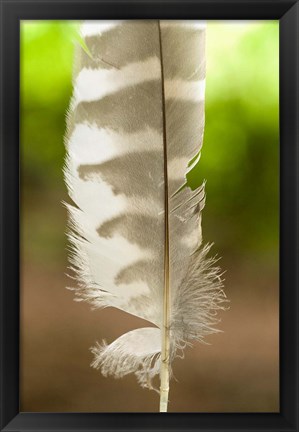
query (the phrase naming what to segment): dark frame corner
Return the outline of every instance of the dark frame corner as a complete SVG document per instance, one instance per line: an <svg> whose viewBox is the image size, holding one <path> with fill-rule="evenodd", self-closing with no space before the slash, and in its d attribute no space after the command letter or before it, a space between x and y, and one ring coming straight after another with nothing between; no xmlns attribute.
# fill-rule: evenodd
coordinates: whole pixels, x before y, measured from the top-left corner
<svg viewBox="0 0 299 432"><path fill-rule="evenodd" d="M298 167L299 112L299 0L174 0L167 1L134 0L78 0L43 1L21 0L0 0L1 14L1 152L0 160L1 210L0 252L1 264L1 370L1 412L0 423L1 431L62 431L66 430L81 431L96 430L181 431L185 430L218 431L274 431L299 432L298 415L299 400L298 325L299 307L298 300L298 188L299 182ZM280 19L280 25L280 240L280 390L281 406L280 413L242 414L93 414L68 413L64 414L19 413L19 21L23 19L62 19L175 18L180 19L197 18L204 19Z"/></svg>

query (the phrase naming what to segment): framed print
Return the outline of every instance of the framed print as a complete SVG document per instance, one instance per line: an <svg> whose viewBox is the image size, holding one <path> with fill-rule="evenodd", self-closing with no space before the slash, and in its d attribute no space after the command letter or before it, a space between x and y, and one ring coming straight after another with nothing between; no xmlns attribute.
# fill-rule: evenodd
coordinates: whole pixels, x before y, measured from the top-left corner
<svg viewBox="0 0 299 432"><path fill-rule="evenodd" d="M249 430L298 431L298 306L297 253L298 37L298 1L187 2L59 2L1 1L1 126L1 430Z"/></svg>

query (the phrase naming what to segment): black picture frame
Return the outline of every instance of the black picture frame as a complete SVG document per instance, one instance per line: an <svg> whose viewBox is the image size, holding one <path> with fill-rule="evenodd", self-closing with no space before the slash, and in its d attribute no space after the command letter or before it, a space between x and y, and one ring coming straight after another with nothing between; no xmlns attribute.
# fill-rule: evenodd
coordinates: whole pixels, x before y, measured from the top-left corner
<svg viewBox="0 0 299 432"><path fill-rule="evenodd" d="M299 2L292 0L171 0L167 1L91 0L46 0L0 0L1 8L1 223L1 368L1 431L132 431L187 431L191 430L210 431L298 431L298 383L298 310L298 181L299 99ZM93 413L19 413L19 245L19 55L20 19L109 19L135 19L276 19L280 20L280 413L208 413L185 413L150 414L112 413L107 414Z"/></svg>

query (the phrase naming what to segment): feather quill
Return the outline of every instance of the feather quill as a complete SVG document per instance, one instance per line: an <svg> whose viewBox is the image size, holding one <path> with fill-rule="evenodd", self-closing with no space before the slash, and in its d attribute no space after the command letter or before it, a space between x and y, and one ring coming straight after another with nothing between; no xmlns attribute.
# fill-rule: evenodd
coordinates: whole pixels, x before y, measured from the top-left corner
<svg viewBox="0 0 299 432"><path fill-rule="evenodd" d="M160 374L160 411L167 411L168 395L172 361L191 340L203 341L206 335L217 331L215 313L222 308L225 300L219 268L214 265L215 260L207 257L210 246L202 246L201 214L205 201L204 184L194 192L187 186L186 173L199 161L204 128L205 50L205 26L202 22L185 21L85 21L80 28L86 50L78 46L75 64L73 97L69 108L65 178L69 194L75 205L68 205L70 220L71 264L80 283L75 291L78 300L89 302L94 308L115 307L149 321L155 327L139 328L126 333L110 344L100 343L92 349L94 356L92 366L101 369L102 373L118 378L133 372L142 386L152 388L152 379ZM193 165L187 166L197 153Z"/></svg>

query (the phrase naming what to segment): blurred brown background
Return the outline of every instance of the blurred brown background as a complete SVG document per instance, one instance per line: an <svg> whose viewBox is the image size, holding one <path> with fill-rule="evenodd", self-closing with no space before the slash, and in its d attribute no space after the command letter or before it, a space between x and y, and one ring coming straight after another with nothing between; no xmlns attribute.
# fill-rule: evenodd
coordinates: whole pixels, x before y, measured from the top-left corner
<svg viewBox="0 0 299 432"><path fill-rule="evenodd" d="M209 22L207 45L207 80L206 129L201 161L194 174L194 182L207 178L207 201L203 216L204 242L215 242L212 252L222 257L220 264L225 271L225 289L230 302L230 310L222 313L221 333L207 338L209 345L197 344L185 350L185 358L176 360L173 366L175 377L171 382L169 412L279 412L278 260L278 23ZM64 22L37 22L23 22L21 37L21 140L22 162L21 227L21 411L64 412L157 412L159 397L155 392L141 389L132 375L119 380L106 378L89 366L93 356L88 349L103 338L110 342L127 331L143 325L143 321L111 308L92 312L88 304L73 302L73 293L64 288L75 283L65 275L67 271L66 212L60 201L68 200L62 174L64 153L63 138L65 123L64 117L71 93L73 38L76 34L76 24Z"/></svg>

